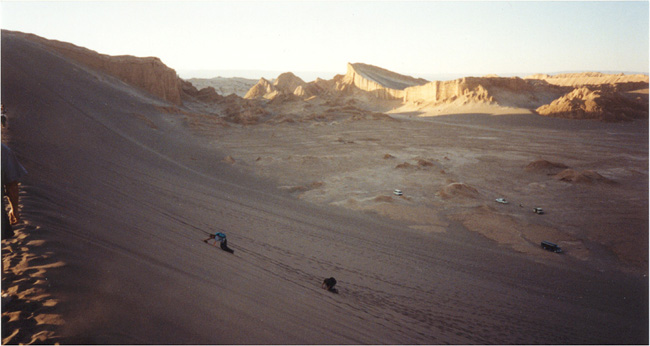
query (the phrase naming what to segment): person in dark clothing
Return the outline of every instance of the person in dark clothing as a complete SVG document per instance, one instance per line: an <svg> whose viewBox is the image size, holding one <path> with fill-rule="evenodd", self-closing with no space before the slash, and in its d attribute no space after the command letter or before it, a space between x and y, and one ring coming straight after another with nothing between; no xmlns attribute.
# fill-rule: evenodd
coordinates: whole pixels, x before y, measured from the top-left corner
<svg viewBox="0 0 650 346"><path fill-rule="evenodd" d="M1 125L4 129L5 126L6 128L7 116L4 105L3 103L1 106L0 114L1 112Z"/></svg>
<svg viewBox="0 0 650 346"><path fill-rule="evenodd" d="M325 279L320 287L334 293L338 293L338 289L334 288L337 282L335 278L334 277L330 277Z"/></svg>
<svg viewBox="0 0 650 346"><path fill-rule="evenodd" d="M220 248L225 251L230 253L234 253L234 250L233 250L227 246L227 241L226 236L223 232L218 232L214 234L211 234L208 238L203 241L206 243L208 243L210 239L214 239L215 241L213 245L217 246L216 245L217 242L220 242Z"/></svg>

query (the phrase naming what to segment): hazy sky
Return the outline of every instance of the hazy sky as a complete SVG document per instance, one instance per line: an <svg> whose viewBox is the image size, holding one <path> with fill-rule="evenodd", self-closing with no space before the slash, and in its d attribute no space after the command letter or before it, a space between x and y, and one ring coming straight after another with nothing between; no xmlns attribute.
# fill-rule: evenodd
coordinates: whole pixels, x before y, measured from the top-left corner
<svg viewBox="0 0 650 346"><path fill-rule="evenodd" d="M649 72L649 2L572 2L554 1L534 2L346 1L105 1L101 2L81 1L12 2L3 0L0 4L2 12L2 28L32 33L50 39L65 41L109 55L156 56L184 77L190 77L189 70L267 70L285 72L320 71L323 78L331 78L334 73L345 73L347 62L362 62L418 77L434 74L453 74L472 75L572 71L576 70Z"/></svg>

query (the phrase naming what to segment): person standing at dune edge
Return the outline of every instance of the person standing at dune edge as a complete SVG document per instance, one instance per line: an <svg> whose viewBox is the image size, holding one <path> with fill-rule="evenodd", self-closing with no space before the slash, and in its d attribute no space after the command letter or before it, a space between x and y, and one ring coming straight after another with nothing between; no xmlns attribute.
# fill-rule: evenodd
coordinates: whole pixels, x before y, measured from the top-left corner
<svg viewBox="0 0 650 346"><path fill-rule="evenodd" d="M7 117L5 109L4 104L2 104L0 105L1 121L1 125L4 129L6 127Z"/></svg>
<svg viewBox="0 0 650 346"><path fill-rule="evenodd" d="M3 143L2 148L1 176L2 182L2 206L3 210L2 217L2 240L13 237L14 233L11 225L18 223L20 220L20 215L18 207L19 191L19 179L28 173L19 162L14 153ZM7 196L11 209L7 212L5 201L5 196Z"/></svg>
<svg viewBox="0 0 650 346"><path fill-rule="evenodd" d="M234 253L234 250L230 249L227 245L227 241L226 236L225 234L221 232L216 232L218 233L212 234L206 239L203 241L207 244L210 239L214 239L215 241L214 246L218 242L220 242L220 245L221 249L225 251L230 253Z"/></svg>

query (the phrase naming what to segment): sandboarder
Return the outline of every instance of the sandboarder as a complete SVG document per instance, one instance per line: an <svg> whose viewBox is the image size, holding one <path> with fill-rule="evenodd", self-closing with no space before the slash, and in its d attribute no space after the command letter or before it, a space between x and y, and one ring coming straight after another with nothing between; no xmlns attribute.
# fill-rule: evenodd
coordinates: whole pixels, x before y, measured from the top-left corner
<svg viewBox="0 0 650 346"><path fill-rule="evenodd" d="M226 236L225 234L221 232L216 232L218 233L212 234L206 239L203 241L207 244L210 239L214 239L215 241L213 245L217 246L216 245L217 242L220 242L220 245L221 249L225 251L230 253L234 253L234 250L230 249L227 245L227 241Z"/></svg>
<svg viewBox="0 0 650 346"><path fill-rule="evenodd" d="M333 278L335 277L325 278L321 286L321 288L322 288L334 293L338 293L338 289L334 288L337 282L335 278Z"/></svg>

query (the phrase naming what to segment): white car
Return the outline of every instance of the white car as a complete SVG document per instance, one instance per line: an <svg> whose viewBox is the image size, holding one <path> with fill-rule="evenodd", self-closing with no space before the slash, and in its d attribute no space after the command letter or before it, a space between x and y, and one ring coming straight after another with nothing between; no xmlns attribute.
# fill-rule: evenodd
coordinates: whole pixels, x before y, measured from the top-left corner
<svg viewBox="0 0 650 346"><path fill-rule="evenodd" d="M497 197L496 202L504 204L508 204L509 202L504 198L498 198Z"/></svg>
<svg viewBox="0 0 650 346"><path fill-rule="evenodd" d="M403 194L403 192L401 190L397 189L395 189L393 193L398 196L402 196Z"/></svg>

